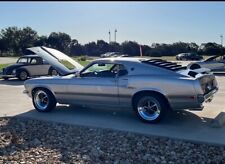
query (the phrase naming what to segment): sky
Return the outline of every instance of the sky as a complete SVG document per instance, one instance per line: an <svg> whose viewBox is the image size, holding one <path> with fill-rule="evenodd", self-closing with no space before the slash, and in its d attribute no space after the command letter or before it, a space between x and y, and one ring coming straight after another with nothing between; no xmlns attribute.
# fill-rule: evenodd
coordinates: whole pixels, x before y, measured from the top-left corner
<svg viewBox="0 0 225 164"><path fill-rule="evenodd" d="M108 42L109 40L109 30L111 33L111 40L114 41L114 32L117 28L116 41L120 43L127 40L136 41L141 44L151 45L153 43L172 43L181 41L184 42L194 42L198 44L209 42L215 42L219 44L221 41L220 36L222 33L225 37L225 2L155 2L99 2L71 2L0 2L0 29L1 29L11 26L16 26L21 28L29 26L38 32L39 35L48 35L52 32L64 32L70 35L73 39L77 39L82 44L102 39Z"/></svg>

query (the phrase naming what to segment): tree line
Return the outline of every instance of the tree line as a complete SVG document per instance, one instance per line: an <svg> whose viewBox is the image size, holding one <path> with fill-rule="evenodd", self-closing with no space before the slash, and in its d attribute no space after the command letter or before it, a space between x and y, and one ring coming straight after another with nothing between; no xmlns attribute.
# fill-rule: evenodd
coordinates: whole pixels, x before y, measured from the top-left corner
<svg viewBox="0 0 225 164"><path fill-rule="evenodd" d="M53 32L49 34L49 36L42 35L38 35L37 31L36 31L30 27L19 28L15 26L5 28L0 30L0 56L19 56L25 53L26 48L36 46L45 46L57 49L65 53L70 56L79 56L83 55L92 56L99 56L107 52L120 52L126 54L130 56L140 56L140 44L135 41L125 41L120 44L116 42L112 42L108 43L103 40L99 40L90 42L83 45L78 42L78 40L71 38L71 36L63 32ZM176 55L180 53L189 52L197 53L201 55L217 55L224 54L225 48L221 45L213 42L203 43L199 45L193 42L189 43L183 42L177 42L170 44L158 43L154 43L150 45L141 45L142 53L145 56L159 57L162 56L172 56Z"/></svg>

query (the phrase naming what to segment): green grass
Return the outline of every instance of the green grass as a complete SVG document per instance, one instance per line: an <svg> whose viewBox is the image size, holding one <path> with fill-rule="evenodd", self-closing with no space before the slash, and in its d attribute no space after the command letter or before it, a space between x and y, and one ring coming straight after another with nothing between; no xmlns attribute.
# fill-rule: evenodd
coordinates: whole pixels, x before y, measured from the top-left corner
<svg viewBox="0 0 225 164"><path fill-rule="evenodd" d="M81 61L75 60L82 65L83 66L84 66L88 65L91 61L90 60L86 61L88 60L84 61Z"/></svg>
<svg viewBox="0 0 225 164"><path fill-rule="evenodd" d="M12 64L9 64L11 63L7 64L0 64L0 71L2 71L2 69Z"/></svg>

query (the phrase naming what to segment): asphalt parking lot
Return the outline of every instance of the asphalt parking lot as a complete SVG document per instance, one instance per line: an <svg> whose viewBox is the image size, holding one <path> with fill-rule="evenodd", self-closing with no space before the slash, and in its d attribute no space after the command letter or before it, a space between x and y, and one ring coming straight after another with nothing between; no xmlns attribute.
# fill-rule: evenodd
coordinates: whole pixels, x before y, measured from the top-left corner
<svg viewBox="0 0 225 164"><path fill-rule="evenodd" d="M77 125L90 126L95 127L106 128L145 134L150 135L189 140L199 142L205 142L215 144L221 144L225 145L225 127L215 128L211 127L211 121L220 113L225 112L225 103L224 99L225 93L225 75L217 76L217 78L219 85L219 91L216 95L211 103L206 103L203 111L189 112L191 111L175 112L171 113L165 120L158 124L146 124L138 120L132 110L118 109L94 109L66 106L57 106L56 110L55 110L50 113L39 113L34 110L31 99L22 93L24 89L23 82L13 79L9 81L0 80L0 116L11 116L26 117L66 123Z"/></svg>

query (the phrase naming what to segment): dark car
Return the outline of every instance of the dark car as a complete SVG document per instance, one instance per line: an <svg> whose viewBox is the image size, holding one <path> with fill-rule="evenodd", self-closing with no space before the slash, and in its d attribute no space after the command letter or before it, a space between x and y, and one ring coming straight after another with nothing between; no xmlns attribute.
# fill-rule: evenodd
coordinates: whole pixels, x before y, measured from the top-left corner
<svg viewBox="0 0 225 164"><path fill-rule="evenodd" d="M5 68L3 68L3 71L1 75L0 76L1 77L6 80L13 77L16 77L21 80L25 80L29 77L39 76L48 75L56 75L58 74L56 70L49 64L39 56L37 55L27 55L19 58L16 63L9 66Z"/></svg>
<svg viewBox="0 0 225 164"><path fill-rule="evenodd" d="M203 57L195 53L183 53L176 55L176 59L179 60L202 60L203 58Z"/></svg>

